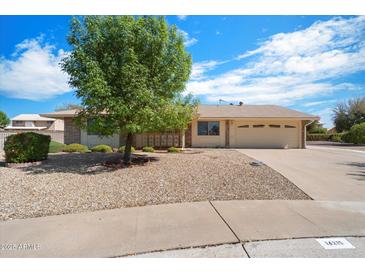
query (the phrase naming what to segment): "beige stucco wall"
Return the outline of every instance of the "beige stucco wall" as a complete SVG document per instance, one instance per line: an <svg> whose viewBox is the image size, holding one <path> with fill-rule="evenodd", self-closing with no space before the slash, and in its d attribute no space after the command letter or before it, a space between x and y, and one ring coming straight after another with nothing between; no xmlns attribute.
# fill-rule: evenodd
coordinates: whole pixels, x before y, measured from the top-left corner
<svg viewBox="0 0 365 274"><path fill-rule="evenodd" d="M198 121L219 121L220 123L220 135L216 136L198 136L197 120L193 120L191 125L192 147L225 147L225 120L217 119L201 119Z"/></svg>
<svg viewBox="0 0 365 274"><path fill-rule="evenodd" d="M64 121L61 119L56 119L49 128L50 130L63 131L64 131Z"/></svg>

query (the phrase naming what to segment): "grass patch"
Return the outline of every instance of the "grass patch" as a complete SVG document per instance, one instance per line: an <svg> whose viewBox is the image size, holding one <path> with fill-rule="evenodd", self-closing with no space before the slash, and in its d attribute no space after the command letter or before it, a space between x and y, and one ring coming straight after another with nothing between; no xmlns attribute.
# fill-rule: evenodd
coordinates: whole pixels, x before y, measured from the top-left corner
<svg viewBox="0 0 365 274"><path fill-rule="evenodd" d="M52 141L51 141L49 145L49 153L57 153L62 151L65 146L64 144L58 142Z"/></svg>

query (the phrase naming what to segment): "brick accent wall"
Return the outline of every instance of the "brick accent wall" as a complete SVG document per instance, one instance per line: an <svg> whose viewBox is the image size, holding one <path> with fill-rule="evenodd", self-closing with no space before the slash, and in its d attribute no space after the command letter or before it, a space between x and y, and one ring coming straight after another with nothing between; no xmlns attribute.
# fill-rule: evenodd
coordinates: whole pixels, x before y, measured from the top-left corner
<svg viewBox="0 0 365 274"><path fill-rule="evenodd" d="M77 143L81 143L81 131L79 127L74 123L73 118L65 118L64 121L64 143L66 144Z"/></svg>

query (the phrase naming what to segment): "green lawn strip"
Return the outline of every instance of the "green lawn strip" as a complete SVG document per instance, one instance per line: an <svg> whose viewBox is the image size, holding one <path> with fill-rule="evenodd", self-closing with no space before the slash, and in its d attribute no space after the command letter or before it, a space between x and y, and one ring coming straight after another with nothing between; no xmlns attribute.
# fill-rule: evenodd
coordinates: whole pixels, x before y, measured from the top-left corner
<svg viewBox="0 0 365 274"><path fill-rule="evenodd" d="M62 149L66 146L63 144L58 142L52 141L51 140L49 147L49 153L57 153L62 151Z"/></svg>

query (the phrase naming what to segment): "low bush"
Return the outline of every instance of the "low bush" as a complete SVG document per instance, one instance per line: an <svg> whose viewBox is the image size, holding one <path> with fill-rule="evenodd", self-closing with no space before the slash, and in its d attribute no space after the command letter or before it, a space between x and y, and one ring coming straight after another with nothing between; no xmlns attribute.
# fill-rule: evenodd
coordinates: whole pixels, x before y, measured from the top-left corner
<svg viewBox="0 0 365 274"><path fill-rule="evenodd" d="M91 151L94 152L101 152L105 153L109 152L113 152L112 146L111 148L110 146L103 144L95 146L92 148L91 147Z"/></svg>
<svg viewBox="0 0 365 274"><path fill-rule="evenodd" d="M170 153L177 153L181 152L181 148L171 147L170 147L166 150Z"/></svg>
<svg viewBox="0 0 365 274"><path fill-rule="evenodd" d="M327 129L325 128L318 127L314 128L308 131L310 132L307 133L312 134L325 134L327 133Z"/></svg>
<svg viewBox="0 0 365 274"><path fill-rule="evenodd" d="M49 153L57 153L62 151L65 146L65 144L54 141L50 141L49 148Z"/></svg>
<svg viewBox="0 0 365 274"><path fill-rule="evenodd" d="M120 147L119 146L118 152L123 153L124 153L125 149L125 145L124 145ZM131 150L132 153L135 152L135 149L132 145Z"/></svg>
<svg viewBox="0 0 365 274"><path fill-rule="evenodd" d="M352 126L351 129L342 136L342 140L347 143L361 144L365 144L365 122L358 124Z"/></svg>
<svg viewBox="0 0 365 274"><path fill-rule="evenodd" d="M328 141L330 139L331 135L329 134L307 134L307 141Z"/></svg>
<svg viewBox="0 0 365 274"><path fill-rule="evenodd" d="M67 145L63 148L64 153L65 152L69 152L73 153L74 152L84 153L89 152L89 150L87 146L80 144L75 143Z"/></svg>
<svg viewBox="0 0 365 274"><path fill-rule="evenodd" d="M5 156L6 162L13 163L19 163L39 161L47 159L49 148L50 136L31 132L22 133L11 135L7 137L4 146Z"/></svg>
<svg viewBox="0 0 365 274"><path fill-rule="evenodd" d="M144 152L148 152L152 153L156 151L155 150L153 147L151 147L145 146L147 147L143 147L142 150Z"/></svg>
<svg viewBox="0 0 365 274"><path fill-rule="evenodd" d="M330 141L335 142L342 142L342 138L344 134L342 133L333 133L335 134L331 134L330 139Z"/></svg>

